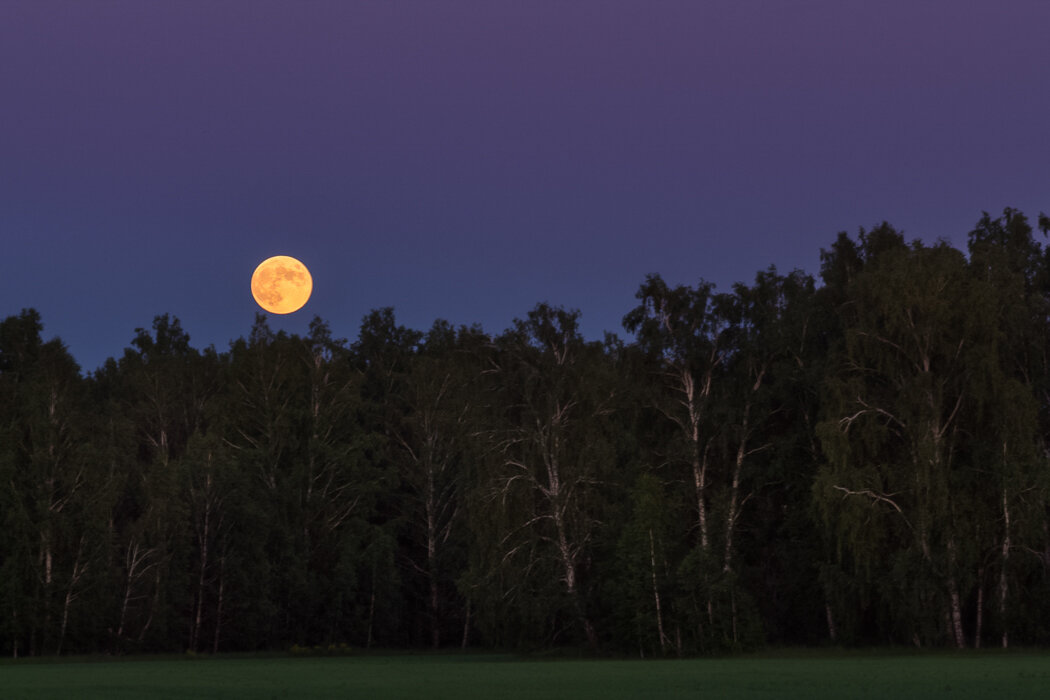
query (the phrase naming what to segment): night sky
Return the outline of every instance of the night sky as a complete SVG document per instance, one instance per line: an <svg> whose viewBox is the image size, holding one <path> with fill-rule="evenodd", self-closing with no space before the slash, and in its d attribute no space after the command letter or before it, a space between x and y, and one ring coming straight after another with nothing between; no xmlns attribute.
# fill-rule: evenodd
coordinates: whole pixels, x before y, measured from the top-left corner
<svg viewBox="0 0 1050 700"><path fill-rule="evenodd" d="M314 314L330 322L334 335L352 340L368 310L393 305L399 322L425 331L437 317L499 333L541 301L580 309L585 336L617 331L646 273L658 272L671 283L715 282L722 291L768 266L819 273L819 253L839 232L889 221L911 238L947 238L960 247L982 212L1014 207L1034 218L1050 205L1050 1L686 1L298 1L0 0L0 319L31 306L42 312L46 338L60 335L86 372L117 355L161 312L179 317L194 346L222 349L249 332L257 310L248 287L254 266L271 255L292 254L311 268L315 294L302 312L270 318L271 327L304 334Z"/></svg>

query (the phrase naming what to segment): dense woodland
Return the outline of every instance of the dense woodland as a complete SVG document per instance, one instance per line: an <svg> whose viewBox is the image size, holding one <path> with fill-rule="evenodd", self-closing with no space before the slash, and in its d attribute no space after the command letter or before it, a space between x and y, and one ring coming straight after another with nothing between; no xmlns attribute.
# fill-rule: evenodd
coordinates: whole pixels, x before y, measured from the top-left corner
<svg viewBox="0 0 1050 700"><path fill-rule="evenodd" d="M1040 237L1021 213L1008 209L998 219L985 215L970 234L967 254L944 243L911 242L887 224L835 240L822 254L820 278L769 269L723 293L706 283L671 288L656 274L645 279L623 323L633 340L581 338L578 313L541 303L499 336L438 321L425 333L399 326L390 308L371 312L353 343L333 338L325 321L315 318L306 337L271 332L264 316L226 351L194 348L176 317L161 315L134 335L122 356L85 377L60 339L43 340L41 316L29 309L0 323L0 652L16 656L92 652L282 650L297 646L538 649L564 647L647 656L708 653L767 645L880 644L958 647L1050 644L1050 249L1042 244L1050 219L1039 216Z"/></svg>

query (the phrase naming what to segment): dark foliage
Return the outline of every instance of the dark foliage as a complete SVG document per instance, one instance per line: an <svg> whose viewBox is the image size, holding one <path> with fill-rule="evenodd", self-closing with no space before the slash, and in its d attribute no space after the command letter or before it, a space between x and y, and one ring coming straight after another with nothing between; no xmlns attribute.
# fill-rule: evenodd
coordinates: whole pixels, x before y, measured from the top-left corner
<svg viewBox="0 0 1050 700"><path fill-rule="evenodd" d="M0 651L6 654L369 647L582 648L650 656L710 653L776 644L914 644L924 646L1046 644L1050 614L1050 255L1021 213L1008 209L997 219L985 214L970 234L968 256L942 243L910 242L886 223L853 237L842 233L822 255L821 280L772 268L722 294L705 282L672 288L655 274L645 279L623 323L637 340L586 341L578 331L579 313L541 303L499 337L438 321L426 334L399 326L390 308L368 314L354 343L332 337L327 323L315 318L306 337L272 332L263 317L225 352L195 349L176 318L163 314L135 333L123 355L85 378L60 340L43 340L40 315L30 309L0 322Z"/></svg>

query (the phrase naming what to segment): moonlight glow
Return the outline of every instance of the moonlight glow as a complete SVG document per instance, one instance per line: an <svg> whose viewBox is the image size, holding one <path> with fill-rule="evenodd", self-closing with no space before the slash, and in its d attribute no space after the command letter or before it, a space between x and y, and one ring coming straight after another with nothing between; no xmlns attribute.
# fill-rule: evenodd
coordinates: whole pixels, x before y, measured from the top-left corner
<svg viewBox="0 0 1050 700"><path fill-rule="evenodd" d="M275 256L262 261L254 272L251 281L251 292L256 302L265 310L277 314L286 314L294 312L303 307L309 298L312 290L312 278L306 266L297 259L287 256Z"/></svg>

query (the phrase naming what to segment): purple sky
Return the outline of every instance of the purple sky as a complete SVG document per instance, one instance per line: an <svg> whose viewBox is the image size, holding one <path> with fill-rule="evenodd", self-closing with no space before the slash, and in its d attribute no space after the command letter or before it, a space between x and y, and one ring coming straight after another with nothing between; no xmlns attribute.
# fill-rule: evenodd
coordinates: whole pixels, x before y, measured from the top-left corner
<svg viewBox="0 0 1050 700"><path fill-rule="evenodd" d="M887 220L911 237L948 238L960 247L982 210L1020 209L1033 218L1050 208L1050 3L1044 0L744 1L340 1L0 0L0 318L34 306L43 316L46 337L61 336L87 372L124 350L138 328L165 311L179 317L194 346L226 349L230 340L248 334L256 309L248 288L254 265L275 253L297 256L312 270L316 291L302 312L270 319L272 327L302 334L315 313L330 322L335 335L352 339L369 309L393 305L401 323L424 330L438 317L499 333L541 300L580 309L587 337L616 331L646 273L659 272L671 283L714 282L723 290L771 264L819 273L819 253L838 233Z"/></svg>

